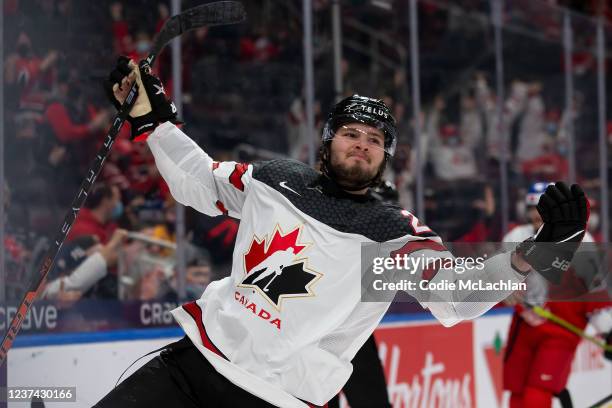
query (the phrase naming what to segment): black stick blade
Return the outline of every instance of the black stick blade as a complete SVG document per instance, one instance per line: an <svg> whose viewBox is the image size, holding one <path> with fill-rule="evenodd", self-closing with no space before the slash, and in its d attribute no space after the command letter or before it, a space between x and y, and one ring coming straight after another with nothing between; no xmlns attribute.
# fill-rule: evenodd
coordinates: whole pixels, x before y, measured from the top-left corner
<svg viewBox="0 0 612 408"><path fill-rule="evenodd" d="M239 23L246 20L246 12L242 3L235 1L221 1L197 6L187 10L179 16L184 31L195 29L206 26L226 25Z"/></svg>
<svg viewBox="0 0 612 408"><path fill-rule="evenodd" d="M183 33L197 28L214 26L235 24L246 20L247 15L243 5L237 1L220 1L217 2L205 4L188 9L175 16L171 17L164 25L154 41L151 53L147 61L150 66L166 44Z"/></svg>

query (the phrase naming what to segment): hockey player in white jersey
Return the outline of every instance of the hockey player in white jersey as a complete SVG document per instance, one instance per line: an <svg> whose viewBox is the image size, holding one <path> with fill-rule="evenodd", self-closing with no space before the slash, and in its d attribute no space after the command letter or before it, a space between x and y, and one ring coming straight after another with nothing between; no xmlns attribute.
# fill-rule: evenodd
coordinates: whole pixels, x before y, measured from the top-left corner
<svg viewBox="0 0 612 408"><path fill-rule="evenodd" d="M409 255L453 259L438 236L406 210L382 203L370 194L369 187L378 184L388 159L393 155L397 138L394 118L383 101L355 95L338 103L331 112L324 128L320 155L321 173L297 161L277 160L252 164L214 161L176 125L176 112L164 95L154 93L159 80L121 57L106 86L116 105L122 101L130 84L137 80L140 91L130 117L134 139L146 139L158 167L176 201L209 215L227 214L241 220L233 256L232 276L210 284L200 298L171 312L187 336L132 375L95 406L102 407L184 406L191 407L306 407L323 406L340 391L352 372L351 359L375 329L391 302L361 302L362 243L383 252L383 244ZM559 183L549 189L540 203L545 225L533 239L522 244L520 249L489 258L477 279L522 282L533 267L550 269L556 257L571 261L574 247L552 253L542 242L581 241L587 217L586 199L580 188ZM479 316L508 294L500 291L498 300L460 302L453 292L435 301L423 295L418 301L446 326ZM291 248L295 257L279 271L261 277L252 273L272 254ZM440 269L427 278L433 282L456 279L452 269ZM421 267L411 275L416 279L424 279Z"/></svg>

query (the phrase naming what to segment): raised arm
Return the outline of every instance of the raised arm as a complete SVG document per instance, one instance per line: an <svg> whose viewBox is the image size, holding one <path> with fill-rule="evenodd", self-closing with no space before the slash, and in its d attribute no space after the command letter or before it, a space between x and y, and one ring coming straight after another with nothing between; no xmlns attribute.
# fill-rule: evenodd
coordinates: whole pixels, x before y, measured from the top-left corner
<svg viewBox="0 0 612 408"><path fill-rule="evenodd" d="M174 198L180 203L190 206L203 213L213 216L225 214L239 219L243 204L246 198L253 167L244 163L228 162L216 162L180 129L169 121L158 126L154 132L148 137L147 142L155 158L156 165L164 179L167 183Z"/></svg>
<svg viewBox="0 0 612 408"><path fill-rule="evenodd" d="M132 140L137 141L147 140L161 174L167 183L174 198L182 204L190 206L201 212L213 216L224 214L239 218L247 193L253 167L247 164L232 162L217 163L178 127L182 122L177 119L175 106L166 97L163 85L159 79L148 72L145 66L140 68L125 57L120 57L106 84L107 94L116 107L120 107L133 83L137 82L139 89L138 96L129 116L132 132Z"/></svg>

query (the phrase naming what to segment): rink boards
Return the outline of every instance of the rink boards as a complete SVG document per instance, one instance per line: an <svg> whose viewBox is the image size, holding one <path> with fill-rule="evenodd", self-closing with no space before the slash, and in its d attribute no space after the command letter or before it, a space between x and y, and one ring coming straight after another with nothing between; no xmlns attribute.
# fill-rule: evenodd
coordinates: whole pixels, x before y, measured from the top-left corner
<svg viewBox="0 0 612 408"><path fill-rule="evenodd" d="M507 407L507 395L502 392L502 360L511 313L510 309L497 309L474 321L462 323L451 328L444 328L425 313L387 315L376 332L380 357L385 369L390 397L395 407ZM71 407L90 407L114 386L119 376L134 360L147 352L182 337L180 329L172 327L148 329L132 329L90 333L37 334L20 336L8 358L8 386L76 386L77 403L71 403ZM603 359L601 351L589 343L582 342L577 352L568 387L576 407L588 406L612 392L612 365ZM150 358L146 357L131 368L128 374ZM14 403L10 407L25 407L30 405Z"/></svg>

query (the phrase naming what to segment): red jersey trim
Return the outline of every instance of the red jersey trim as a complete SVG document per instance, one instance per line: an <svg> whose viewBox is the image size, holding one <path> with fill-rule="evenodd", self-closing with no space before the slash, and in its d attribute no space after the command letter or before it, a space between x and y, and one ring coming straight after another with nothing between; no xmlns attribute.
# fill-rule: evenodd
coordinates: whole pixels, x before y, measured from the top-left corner
<svg viewBox="0 0 612 408"><path fill-rule="evenodd" d="M198 328L203 345L209 350L213 352L226 360L230 361L212 342L208 336L206 331L202 322L202 311L199 305L195 302L192 302L182 305L182 308L192 317L196 324Z"/></svg>
<svg viewBox="0 0 612 408"><path fill-rule="evenodd" d="M230 183L240 191L244 191L244 185L241 179L243 174L248 170L248 164L242 163L237 163L232 173L230 174L229 179Z"/></svg>

